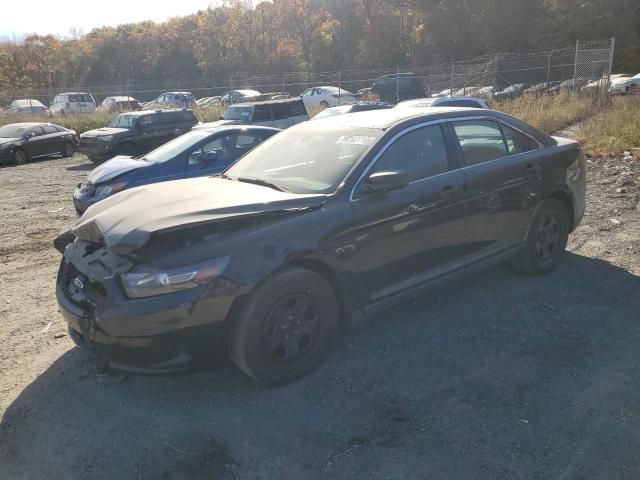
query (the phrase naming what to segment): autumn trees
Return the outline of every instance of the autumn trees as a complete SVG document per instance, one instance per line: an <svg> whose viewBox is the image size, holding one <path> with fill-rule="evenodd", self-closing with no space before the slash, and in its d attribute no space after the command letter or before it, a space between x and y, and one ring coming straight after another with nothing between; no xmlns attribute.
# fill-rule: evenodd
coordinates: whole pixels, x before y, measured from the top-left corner
<svg viewBox="0 0 640 480"><path fill-rule="evenodd" d="M238 74L279 74L292 71L317 72L345 69L427 65L470 58L495 51L532 51L573 44L577 40L599 39L616 35L620 65L631 70L640 68L640 3L636 0L440 0L276 0L257 3L246 0L224 0L219 6L159 24L148 22L96 29L83 36L65 39L40 35L31 35L19 41L9 40L0 41L0 91L29 88L88 87L107 85L151 84L160 86L229 85Z"/></svg>

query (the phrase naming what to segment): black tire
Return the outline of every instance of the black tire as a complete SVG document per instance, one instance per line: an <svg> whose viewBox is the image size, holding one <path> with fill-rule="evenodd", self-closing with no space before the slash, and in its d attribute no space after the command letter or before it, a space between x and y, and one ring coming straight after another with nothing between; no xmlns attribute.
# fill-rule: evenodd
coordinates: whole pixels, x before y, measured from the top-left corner
<svg viewBox="0 0 640 480"><path fill-rule="evenodd" d="M259 285L247 300L233 324L230 332L229 349L231 359L242 371L260 382L273 385L286 384L305 375L321 363L335 342L337 336L339 319L339 308L334 292L325 279L317 273L299 267L289 267L275 274Z"/></svg>
<svg viewBox="0 0 640 480"><path fill-rule="evenodd" d="M320 106L323 108L328 108L329 106L328 102L323 100L323 101L320 102Z"/></svg>
<svg viewBox="0 0 640 480"><path fill-rule="evenodd" d="M539 206L531 222L524 248L512 262L514 267L526 273L539 275L550 272L556 268L565 252L570 228L570 217L569 212L565 205L554 199L546 199Z"/></svg>
<svg viewBox="0 0 640 480"><path fill-rule="evenodd" d="M23 165L27 163L29 159L27 153L21 148L16 148L13 153L13 162L17 165Z"/></svg>
<svg viewBox="0 0 640 480"><path fill-rule="evenodd" d="M73 156L75 152L75 148L72 142L68 141L65 141L61 153L63 157L71 157Z"/></svg>
<svg viewBox="0 0 640 480"><path fill-rule="evenodd" d="M104 158L98 157L88 154L87 155L88 159L92 162L96 164L99 164L105 161Z"/></svg>

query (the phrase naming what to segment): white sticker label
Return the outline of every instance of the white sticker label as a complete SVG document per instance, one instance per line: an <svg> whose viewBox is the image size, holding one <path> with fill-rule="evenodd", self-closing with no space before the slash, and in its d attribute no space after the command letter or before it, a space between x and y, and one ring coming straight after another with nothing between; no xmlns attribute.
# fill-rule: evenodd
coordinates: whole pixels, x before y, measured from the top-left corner
<svg viewBox="0 0 640 480"><path fill-rule="evenodd" d="M376 139L375 137L365 136L360 136L355 135L351 136L342 136L338 139L336 143L339 144L362 145L368 146L373 144Z"/></svg>

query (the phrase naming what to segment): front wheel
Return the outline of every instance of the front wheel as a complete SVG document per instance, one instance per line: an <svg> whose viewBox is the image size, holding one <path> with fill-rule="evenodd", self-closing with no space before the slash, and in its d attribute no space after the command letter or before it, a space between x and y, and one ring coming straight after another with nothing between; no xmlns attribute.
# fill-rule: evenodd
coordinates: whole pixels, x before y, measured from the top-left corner
<svg viewBox="0 0 640 480"><path fill-rule="evenodd" d="M548 273L556 268L566 249L570 227L570 221L568 209L559 201L552 199L547 199L541 203L532 220L524 248L512 262L516 268L527 273L536 274Z"/></svg>
<svg viewBox="0 0 640 480"><path fill-rule="evenodd" d="M16 165L22 165L26 164L28 160L28 156L24 150L20 148L16 148L13 154L13 160Z"/></svg>
<svg viewBox="0 0 640 480"><path fill-rule="evenodd" d="M230 338L230 357L240 369L258 381L268 384L285 384L305 375L321 363L337 338L339 315L338 303L331 287L323 277L316 273L302 268L293 267L284 269L261 284L250 296L232 327Z"/></svg>
<svg viewBox="0 0 640 480"><path fill-rule="evenodd" d="M63 149L61 153L63 157L72 157L75 152L75 148L71 141L66 141L64 144Z"/></svg>

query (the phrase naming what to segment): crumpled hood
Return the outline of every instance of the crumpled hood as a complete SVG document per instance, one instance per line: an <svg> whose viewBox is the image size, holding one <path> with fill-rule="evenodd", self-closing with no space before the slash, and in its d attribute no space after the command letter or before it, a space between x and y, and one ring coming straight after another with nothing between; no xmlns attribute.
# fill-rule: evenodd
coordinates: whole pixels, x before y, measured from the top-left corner
<svg viewBox="0 0 640 480"><path fill-rule="evenodd" d="M90 138L102 136L113 135L129 131L124 128L118 128L104 127L98 129L90 130L82 133L81 137L86 138Z"/></svg>
<svg viewBox="0 0 640 480"><path fill-rule="evenodd" d="M133 158L129 156L116 156L95 168L88 174L87 179L91 184L97 184L105 182L130 171L140 168L150 166L152 164L143 160Z"/></svg>
<svg viewBox="0 0 640 480"><path fill-rule="evenodd" d="M218 178L201 177L146 185L121 192L91 206L78 221L72 232L80 239L99 243L103 240L108 248L116 253L125 254L142 246L148 241L151 234L155 232L245 216L253 216L280 211L298 211L322 206L327 195L298 195L279 191L266 187Z"/></svg>
<svg viewBox="0 0 640 480"><path fill-rule="evenodd" d="M0 136L0 144L9 143L14 142L20 140L19 138L1 138Z"/></svg>

